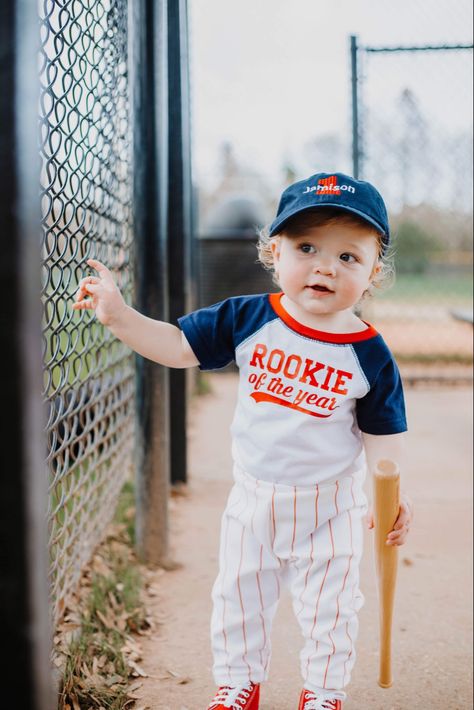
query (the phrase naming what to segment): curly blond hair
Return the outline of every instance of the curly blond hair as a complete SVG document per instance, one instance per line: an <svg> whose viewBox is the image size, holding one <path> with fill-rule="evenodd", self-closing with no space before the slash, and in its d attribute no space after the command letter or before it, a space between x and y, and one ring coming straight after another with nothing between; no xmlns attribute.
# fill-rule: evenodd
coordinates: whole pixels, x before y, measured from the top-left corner
<svg viewBox="0 0 474 710"><path fill-rule="evenodd" d="M393 249L387 249L382 240L382 233L365 220L354 214L337 209L328 207L302 213L296 216L288 223L284 227L279 234L289 237L302 237L309 228L325 226L337 223L352 226L363 226L377 239L378 251L377 261L381 268L374 276L370 286L364 293L363 297L374 295L375 289L387 289L392 285L394 280ZM277 276L274 269L274 261L270 242L279 235L270 236L270 225L267 225L260 230L257 244L258 260L266 270L272 271L274 284L279 285Z"/></svg>

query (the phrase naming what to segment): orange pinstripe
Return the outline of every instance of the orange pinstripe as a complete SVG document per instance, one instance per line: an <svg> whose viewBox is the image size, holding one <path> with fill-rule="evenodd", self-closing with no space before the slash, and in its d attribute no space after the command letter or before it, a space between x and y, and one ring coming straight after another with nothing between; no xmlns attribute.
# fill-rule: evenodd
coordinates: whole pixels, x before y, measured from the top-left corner
<svg viewBox="0 0 474 710"><path fill-rule="evenodd" d="M319 487L317 484L316 488L315 507L315 529L319 528L318 527L318 509L319 491Z"/></svg>
<svg viewBox="0 0 474 710"><path fill-rule="evenodd" d="M247 640L245 618L245 612L242 595L240 582L240 578L243 556L243 546L245 529L243 526L241 537L241 552L238 571L237 576L237 585L239 596L240 603L242 614L242 628L244 643L244 651L242 655L242 660L248 666L249 679L250 681L251 669L246 657L248 652L247 647Z"/></svg>
<svg viewBox="0 0 474 710"><path fill-rule="evenodd" d="M353 640L349 633L348 628L349 624L350 623L346 622L346 634L349 639L351 646L351 648L347 658L344 664L344 681L347 673L346 668L348 662L353 655L353 651L354 645ZM350 561L352 560L353 554L353 541L352 518L349 510L349 515L350 536L351 544L351 556ZM351 489L351 493L354 501L353 488L353 480L352 482Z"/></svg>
<svg viewBox="0 0 474 710"><path fill-rule="evenodd" d="M275 487L273 484L273 491L271 505L272 528L272 549L274 549L274 546L276 534L275 508Z"/></svg>
<svg viewBox="0 0 474 710"><path fill-rule="evenodd" d="M306 590L308 581L309 573L312 567L314 560L313 551L314 539L314 533L311 533L310 538L310 563L307 568L303 589L299 599L301 606L300 611L295 615L298 617L303 609L304 608L303 597ZM315 531L318 526L318 507L319 491L319 487L320 486L316 485L315 508Z"/></svg>
<svg viewBox="0 0 474 710"><path fill-rule="evenodd" d="M294 494L293 515L293 532L291 548L291 555L293 555L296 532L296 518L297 496L297 490L295 485L294 490Z"/></svg>
<svg viewBox="0 0 474 710"><path fill-rule="evenodd" d="M332 644L332 653L328 655L328 659L324 675L323 686L323 688L327 688L327 677L329 666L330 660L336 652L336 647L333 639L330 632L328 632L328 635Z"/></svg>
<svg viewBox="0 0 474 710"><path fill-rule="evenodd" d="M349 622L346 622L346 634L348 637L351 644L351 649L345 661L344 666L344 672L343 681L345 684L345 680L347 673L347 664L350 660L353 654L354 644L353 640L349 633Z"/></svg>
<svg viewBox="0 0 474 710"><path fill-rule="evenodd" d="M223 604L222 619L222 630L224 641L224 647L227 660L228 658L228 642L227 638L225 620L226 606L226 602L225 595L221 594ZM228 520L226 523L224 542L224 548L227 549L228 525ZM223 579L225 579L226 569L226 563L224 563L223 575ZM229 675L229 679L231 676L231 670L229 665L227 661L227 668ZM227 559L226 554L223 559L225 560Z"/></svg>
<svg viewBox="0 0 474 710"><path fill-rule="evenodd" d="M276 535L276 527L275 504L275 493L276 495L275 485L273 485L273 489L271 505L271 509L270 516L271 514L272 534L272 538L271 545L273 551L274 547ZM281 592L280 583L278 575L275 570L275 573L274 571L277 588L277 593L279 598ZM281 561L278 557L279 565L281 569Z"/></svg>
<svg viewBox="0 0 474 710"><path fill-rule="evenodd" d="M334 540L333 537L331 520L329 518L328 522L330 534L331 543L332 547L332 554L331 558L327 561L325 573L321 584L316 605L315 615L314 616L312 629L310 635L311 638L313 638L314 631L316 626L320 600L323 588L326 580L330 565L335 556ZM309 665L310 659L308 658L307 666L306 671L306 679L308 678L309 672ZM317 641L316 649L320 643Z"/></svg>
<svg viewBox="0 0 474 710"><path fill-rule="evenodd" d="M256 574L258 591L259 595L260 605L260 616L262 624L263 638L263 645L259 652L260 657L262 665L266 670L268 663L268 657L264 664L263 657L263 651L267 644L267 637L264 616L263 614L264 610L263 596L261 588L260 579L260 575L262 571L263 567L263 545L261 545L260 550L260 565L259 570Z"/></svg>
<svg viewBox="0 0 474 710"><path fill-rule="evenodd" d="M349 557L347 569L343 579L342 587L337 597L336 604L336 616L332 630L334 631L336 628L340 613L340 598L345 589L346 583L349 573L354 553L352 535L352 524L350 511L347 511L349 521L351 546L351 553ZM329 635L333 644L333 655L329 654L325 671L323 687L326 687L326 682L330 661L336 650L333 640L329 632ZM351 642L351 653L352 651L352 640ZM353 494L351 486L351 493Z"/></svg>

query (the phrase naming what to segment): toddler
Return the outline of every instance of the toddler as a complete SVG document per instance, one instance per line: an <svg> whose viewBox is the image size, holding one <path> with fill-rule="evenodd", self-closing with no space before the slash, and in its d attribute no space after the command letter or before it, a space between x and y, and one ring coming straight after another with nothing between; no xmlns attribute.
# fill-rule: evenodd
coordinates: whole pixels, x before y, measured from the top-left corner
<svg viewBox="0 0 474 710"><path fill-rule="evenodd" d="M234 297L179 318L179 327L147 318L126 305L107 267L94 259L87 262L99 275L82 278L73 308L94 308L98 319L121 340L143 356L172 368L198 366L203 370L218 369L235 360L240 372L237 406L231 430L235 480L222 519L218 577L212 590L213 608L211 627L214 679L219 688L207 710L259 710L260 684L266 680L269 668L271 627L283 583L288 585L304 641L300 657L303 686L297 710L341 710L355 660L358 614L364 599L359 588L359 565L363 543L362 520L368 509L363 487L367 464L384 457L399 460L406 423L402 386L397 366L381 335L353 311L363 296L384 277L390 236L387 212L381 195L371 184L340 173L320 173L289 186L282 195L274 222L260 234L259 258L273 272L281 293ZM399 515L386 544L403 545L412 517L410 501L402 495Z"/></svg>

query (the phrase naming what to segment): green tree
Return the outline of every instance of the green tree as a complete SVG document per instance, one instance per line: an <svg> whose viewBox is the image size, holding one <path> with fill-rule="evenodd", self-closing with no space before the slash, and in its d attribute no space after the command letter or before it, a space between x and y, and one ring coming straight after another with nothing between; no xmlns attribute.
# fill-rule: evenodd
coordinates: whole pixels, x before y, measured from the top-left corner
<svg viewBox="0 0 474 710"><path fill-rule="evenodd" d="M404 221L399 225L396 236L395 243L395 266L398 273L425 273L429 266L431 252L440 250L440 244L437 238L416 223L411 221Z"/></svg>

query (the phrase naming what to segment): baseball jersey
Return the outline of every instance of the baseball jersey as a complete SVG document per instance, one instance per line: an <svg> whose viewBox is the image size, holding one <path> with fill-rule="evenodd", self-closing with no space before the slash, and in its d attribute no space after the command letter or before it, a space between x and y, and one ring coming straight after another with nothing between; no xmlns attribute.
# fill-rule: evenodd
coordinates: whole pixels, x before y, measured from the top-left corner
<svg viewBox="0 0 474 710"><path fill-rule="evenodd" d="M237 404L232 425L232 452L235 463L255 478L273 482L304 486L330 482L364 469L365 463L361 432L379 435L400 433L407 429L402 385L397 366L381 335L369 323L364 331L345 334L325 333L300 324L283 307L280 293L229 298L210 307L198 310L180 318L179 324L203 370L220 369L235 360L240 372Z"/></svg>

